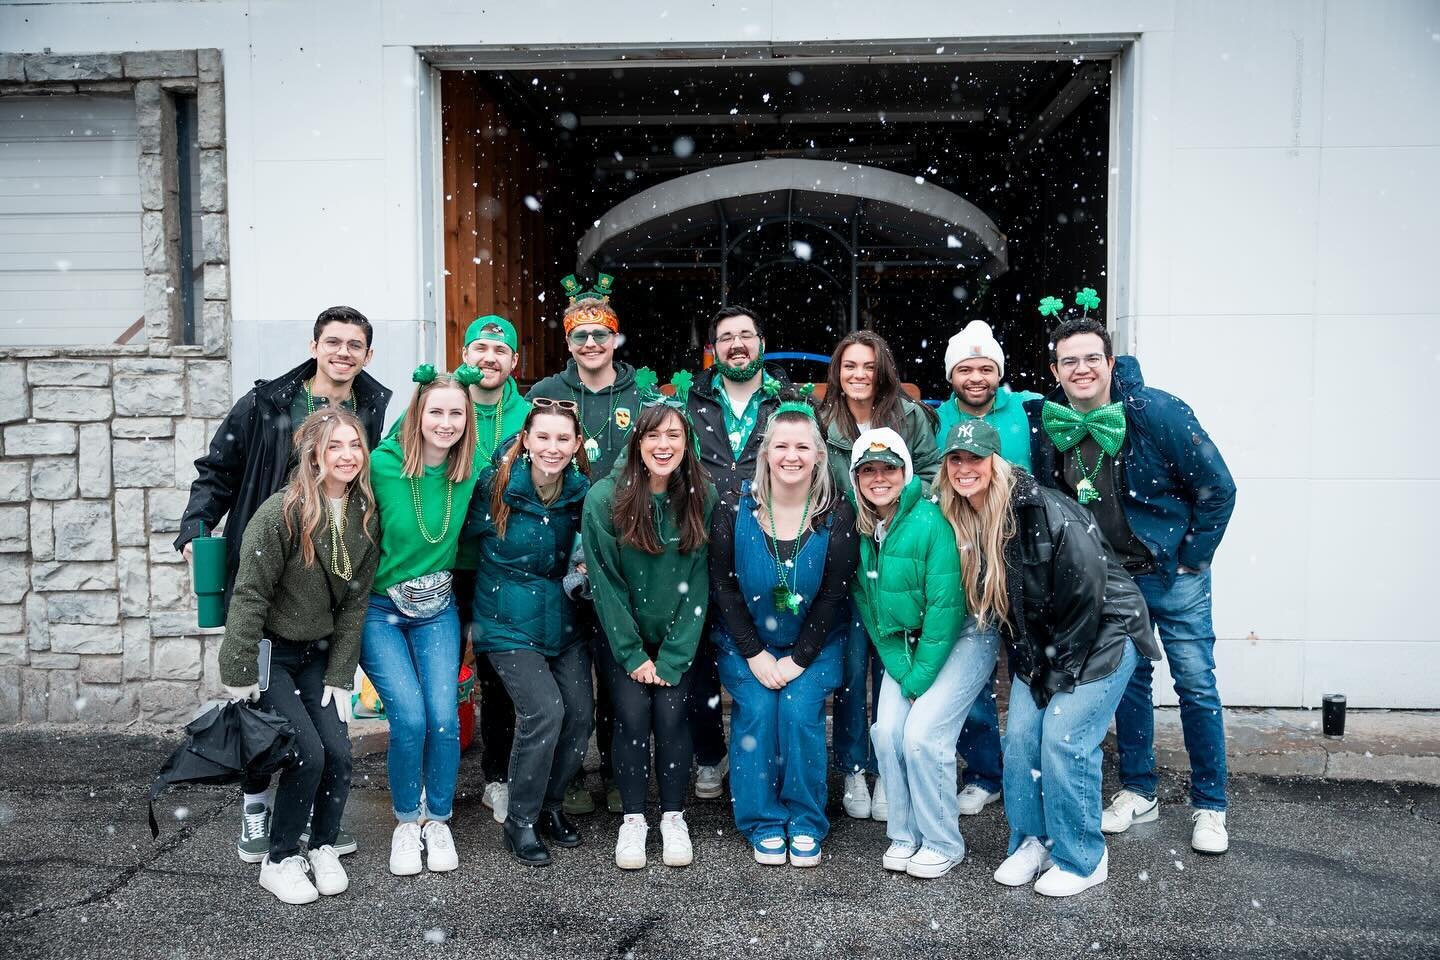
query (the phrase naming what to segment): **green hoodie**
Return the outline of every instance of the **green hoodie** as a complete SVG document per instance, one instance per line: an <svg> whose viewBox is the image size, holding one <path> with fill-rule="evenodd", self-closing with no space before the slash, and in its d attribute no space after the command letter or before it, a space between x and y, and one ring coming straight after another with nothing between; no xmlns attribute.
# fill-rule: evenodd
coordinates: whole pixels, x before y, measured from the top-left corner
<svg viewBox="0 0 1440 960"><path fill-rule="evenodd" d="M956 642L966 615L959 554L953 532L937 505L923 496L920 478L914 477L902 491L897 511L887 524L883 543L877 544L873 537L861 537L860 573L852 580L852 597L887 673L898 682L906 698L918 698L930 688Z"/></svg>
<svg viewBox="0 0 1440 960"><path fill-rule="evenodd" d="M576 402L580 409L580 417L587 441L593 439L599 450L598 456L591 456L591 478L603 477L609 474L618 454L629 437L632 423L638 416L641 406L634 383L635 371L630 365L619 361L614 362L616 376L613 385L593 392L580 381L577 363L572 358L563 371L537 382L526 395L527 401L539 397Z"/></svg>
<svg viewBox="0 0 1440 960"><path fill-rule="evenodd" d="M1026 401L1043 398L1041 394L1028 391L1012 392L1007 385L1002 385L996 393L991 410L981 418L996 428L1001 440L1001 456L1010 463L1031 472L1031 430L1023 405ZM938 409L939 424L936 434L937 444L942 447L951 428L961 421L976 418L959 408L956 400L953 396Z"/></svg>
<svg viewBox="0 0 1440 960"><path fill-rule="evenodd" d="M445 477L446 463L424 468L417 485L402 474L403 453L399 439L386 438L371 455L371 483L380 515L381 535L381 556L373 587L373 593L383 594L389 586L430 573L455 569L457 547L474 487L483 463L476 452L469 477L452 485ZM431 543L422 534L416 515L416 485L425 528L433 536L440 536L439 542ZM450 507L447 523L447 489Z"/></svg>
<svg viewBox="0 0 1440 960"><path fill-rule="evenodd" d="M594 483L586 500L582 517L582 539L596 612L617 661L628 674L650 659L654 662L658 676L672 685L678 683L693 662L705 623L709 589L708 543L688 554L678 551L680 531L664 495L655 495L663 552L655 556L619 543L612 517L617 479L613 474ZM707 531L716 499L713 487L706 480L704 521Z"/></svg>

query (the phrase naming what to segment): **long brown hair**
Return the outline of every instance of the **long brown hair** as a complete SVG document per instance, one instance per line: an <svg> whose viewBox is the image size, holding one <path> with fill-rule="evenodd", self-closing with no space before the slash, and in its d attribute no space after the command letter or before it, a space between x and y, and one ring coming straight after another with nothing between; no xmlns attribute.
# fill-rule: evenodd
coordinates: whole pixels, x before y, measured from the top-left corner
<svg viewBox="0 0 1440 960"><path fill-rule="evenodd" d="M641 456L641 444L646 434L656 430L673 414L680 422L684 431L681 462L668 476L666 496L680 530L680 550L687 554L705 544L708 538L704 512L707 477L694 453L695 437L691 423L679 410L662 403L642 407L635 422L627 448L626 458L618 480L612 515L620 544L657 556L664 551L652 505L648 471Z"/></svg>
<svg viewBox="0 0 1440 960"><path fill-rule="evenodd" d="M982 629L994 621L1011 627L1004 550L1005 542L1016 535L1017 527L1011 496L1014 483L1014 469L1001 456L991 454L992 476L981 507L976 509L968 499L955 491L944 464L932 482L932 488L942 512L954 531L961 558L961 576L968 608Z"/></svg>
<svg viewBox="0 0 1440 960"><path fill-rule="evenodd" d="M370 515L374 502L369 476L369 454L364 426L356 414L338 405L309 415L292 437L297 456L297 466L292 470L282 501L282 514L285 520L287 536L294 538L298 521L302 558L306 566L314 565L316 558L315 540L323 524L328 522L328 507L321 474L321 458L336 430L343 426L353 427L360 441L361 461L357 476L347 484L347 496L359 494L358 501L361 511L361 526L366 538L374 542L370 527Z"/></svg>
<svg viewBox="0 0 1440 960"><path fill-rule="evenodd" d="M525 452L525 441L535 418L540 415L551 415L567 418L574 425L576 439L584 437L577 411L553 405L538 406L532 405L515 440L503 456L495 472L490 500L490 515L499 538L505 539L510 507L504 495L510 481L515 463ZM582 442L575 453L575 464L582 474L589 476L590 465Z"/></svg>
<svg viewBox="0 0 1440 960"><path fill-rule="evenodd" d="M435 389L452 388L458 390L464 399L467 413L461 435L447 452L445 460L447 477L454 482L463 482L469 478L474 461L476 440L473 406L467 389L449 374L440 373L430 383L417 385L406 411L400 433L400 440L403 456L402 475L409 477L420 477L424 472L423 451L424 444L421 429L421 422L424 405L423 398Z"/></svg>
<svg viewBox="0 0 1440 960"><path fill-rule="evenodd" d="M904 409L900 378L892 352L883 338L869 330L859 330L846 335L835 348L828 368L826 397L821 412L821 421L827 428L834 425L845 438L855 440L860 431L844 395L841 383L841 363L844 352L852 345L861 345L870 348L875 356L872 414L869 425L873 427L889 427L902 433Z"/></svg>

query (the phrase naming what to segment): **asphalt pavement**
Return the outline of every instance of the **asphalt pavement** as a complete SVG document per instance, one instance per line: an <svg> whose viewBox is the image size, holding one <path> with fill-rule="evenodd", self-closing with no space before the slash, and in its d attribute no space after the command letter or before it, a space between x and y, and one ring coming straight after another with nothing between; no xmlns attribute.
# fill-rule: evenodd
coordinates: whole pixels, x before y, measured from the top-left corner
<svg viewBox="0 0 1440 960"><path fill-rule="evenodd" d="M462 867L449 875L391 876L386 868L391 824L382 754L360 756L346 821L361 849L343 861L352 879L348 893L304 907L282 906L255 884L258 868L240 863L233 852L240 808L235 790L210 787L172 791L157 807L163 835L152 843L145 819L144 790L175 741L155 736L58 727L0 729L0 958L341 958L522 958L979 957L1308 958L1440 958L1440 789L1430 786L1241 774L1232 779L1231 852L1216 858L1191 852L1184 784L1173 770L1162 778L1162 818L1110 840L1110 882L1059 902L995 884L990 875L1004 855L1007 832L1001 803L961 822L969 849L965 861L944 878L927 882L885 873L878 861L886 844L883 823L848 821L838 810L838 777L831 784L833 827L821 868L764 868L752 862L723 801L693 804L688 813L697 859L689 869L616 870L611 857L619 818L602 814L580 819L586 844L538 870L515 865L501 849L500 829L480 803L478 757L465 756L454 826ZM659 861L659 830L652 830L651 863Z"/></svg>

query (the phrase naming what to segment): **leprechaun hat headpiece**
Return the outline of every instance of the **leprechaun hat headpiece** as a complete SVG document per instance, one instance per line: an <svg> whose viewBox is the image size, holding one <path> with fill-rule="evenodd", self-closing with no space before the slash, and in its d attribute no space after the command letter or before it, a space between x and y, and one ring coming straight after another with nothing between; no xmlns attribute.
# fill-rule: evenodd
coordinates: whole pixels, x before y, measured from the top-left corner
<svg viewBox="0 0 1440 960"><path fill-rule="evenodd" d="M594 285L588 289L573 273L562 279L561 284L570 302L564 314L564 330L567 335L577 326L592 324L603 326L618 334L618 316L609 301L614 282L613 275L599 273Z"/></svg>

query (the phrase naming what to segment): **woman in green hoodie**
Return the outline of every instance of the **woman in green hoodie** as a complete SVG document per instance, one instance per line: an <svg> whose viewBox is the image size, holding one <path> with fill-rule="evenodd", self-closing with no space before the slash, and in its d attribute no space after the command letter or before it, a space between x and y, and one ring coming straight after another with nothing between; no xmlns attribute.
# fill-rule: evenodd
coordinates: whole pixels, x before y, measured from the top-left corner
<svg viewBox="0 0 1440 960"><path fill-rule="evenodd" d="M896 432L881 427L860 434L850 460L857 501L857 529L862 533L860 571L852 585L853 598L885 669L872 736L878 765L889 796L887 832L891 842L881 861L884 868L922 878L940 877L963 858L965 846L958 829L955 741L970 706L989 678L996 659L998 639L960 636L966 612L959 553L951 529L937 506L924 495L920 479L912 474L908 448Z"/></svg>
<svg viewBox="0 0 1440 960"><path fill-rule="evenodd" d="M694 752L687 712L693 661L705 622L709 584L707 539L716 493L694 451L694 431L679 405L656 401L642 408L620 467L593 486L585 506L582 527L583 544L597 615L608 639L603 666L616 712L612 754L625 815L617 840L616 864L623 869L642 869L646 864L646 801L652 732L662 812L663 861L670 866L687 866L694 857L682 811Z"/></svg>
<svg viewBox="0 0 1440 960"><path fill-rule="evenodd" d="M581 836L563 812L564 791L581 766L590 733L593 704L590 652L576 621L574 605L562 586L579 528L582 506L589 484L580 423L573 403L539 398L523 422L518 437L500 450L478 481L461 543L472 547L478 559L472 610L474 648L498 675L513 706L515 734L509 759L508 796L504 833L507 848L521 862L534 867L550 863L550 855L542 836L562 847L579 846Z"/></svg>

